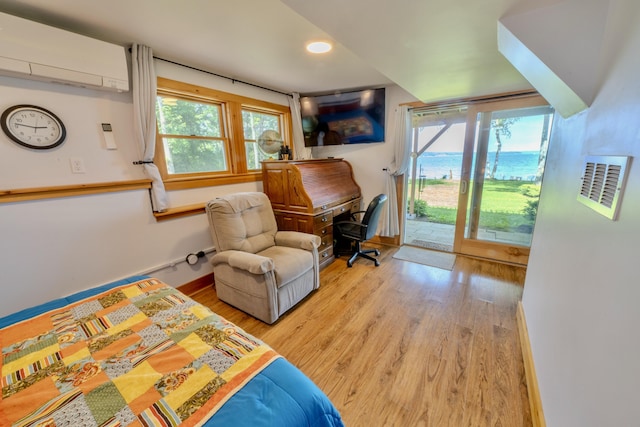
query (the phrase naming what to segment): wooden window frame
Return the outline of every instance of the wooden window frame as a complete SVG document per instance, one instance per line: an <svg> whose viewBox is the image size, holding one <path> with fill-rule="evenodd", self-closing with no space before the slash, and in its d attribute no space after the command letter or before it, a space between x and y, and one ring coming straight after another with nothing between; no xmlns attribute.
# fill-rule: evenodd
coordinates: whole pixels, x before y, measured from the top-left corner
<svg viewBox="0 0 640 427"><path fill-rule="evenodd" d="M247 166L242 114L242 109L250 109L256 111L280 116L280 121L282 128L282 136L287 146L292 147L292 124L290 107L234 94L160 77L157 80L157 94L165 96L172 96L189 101L221 104L222 109L224 134L226 138L225 151L228 170L223 172L215 172L173 175L167 173L163 143L158 131L156 138L156 152L154 161L160 171L166 190L177 190L258 181L262 179L261 170L249 170Z"/></svg>
<svg viewBox="0 0 640 427"><path fill-rule="evenodd" d="M285 129L291 129L291 125L290 114L286 119L281 112L276 112L263 108L247 105L242 105L240 112L241 116L243 111L252 112L259 114L270 115L276 116L278 120L280 133L283 134ZM246 142L250 142L254 144L258 144L258 139L254 140L250 139L248 140L244 138L244 129L243 127L242 144L246 151ZM290 142L290 138L284 138L285 145L292 145L292 142ZM248 170L252 172L255 171L261 172L261 167L256 168L258 169L252 170ZM246 152L245 153L245 161L246 159Z"/></svg>

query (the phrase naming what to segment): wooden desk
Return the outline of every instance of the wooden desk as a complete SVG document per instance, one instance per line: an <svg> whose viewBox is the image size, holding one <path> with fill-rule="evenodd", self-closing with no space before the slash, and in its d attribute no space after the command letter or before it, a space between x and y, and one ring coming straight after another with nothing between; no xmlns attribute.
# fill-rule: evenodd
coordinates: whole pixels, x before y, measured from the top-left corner
<svg viewBox="0 0 640 427"><path fill-rule="evenodd" d="M342 220L349 220L351 213L360 210L361 200L361 191L354 179L351 164L341 159L315 159L295 161L262 161L263 188L270 200L275 214L279 230L299 231L318 235L323 240L319 249L320 267L324 268L335 259L333 248L333 223Z"/></svg>

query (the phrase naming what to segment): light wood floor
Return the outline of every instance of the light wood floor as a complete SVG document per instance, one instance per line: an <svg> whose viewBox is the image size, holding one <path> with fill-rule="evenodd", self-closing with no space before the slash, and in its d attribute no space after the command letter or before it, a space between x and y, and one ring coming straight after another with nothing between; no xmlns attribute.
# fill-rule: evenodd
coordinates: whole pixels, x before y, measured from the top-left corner
<svg viewBox="0 0 640 427"><path fill-rule="evenodd" d="M381 267L361 259L348 269L344 256L321 272L321 287L271 326L256 320L218 300L213 290L199 291L194 298L267 343L297 366L327 394L341 413L347 427L406 426L503 426L508 427L531 426L531 421L523 365L516 324L516 306L521 297L525 273L523 268L458 257L453 272L391 258L397 248L381 247Z"/></svg>

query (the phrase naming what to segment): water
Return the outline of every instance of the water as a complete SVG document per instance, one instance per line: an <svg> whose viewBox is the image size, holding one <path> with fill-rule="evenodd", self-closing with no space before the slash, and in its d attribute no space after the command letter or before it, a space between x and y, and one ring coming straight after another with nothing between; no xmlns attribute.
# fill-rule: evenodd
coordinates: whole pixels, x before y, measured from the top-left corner
<svg viewBox="0 0 640 427"><path fill-rule="evenodd" d="M535 151L501 151L495 176L496 179L519 179L529 181L534 180L537 172L539 152ZM417 175L432 179L450 178L451 173L454 179L460 179L460 171L462 163L462 153L458 152L424 152L417 160ZM484 175L488 176L492 169L495 156L495 152L487 154L487 163Z"/></svg>

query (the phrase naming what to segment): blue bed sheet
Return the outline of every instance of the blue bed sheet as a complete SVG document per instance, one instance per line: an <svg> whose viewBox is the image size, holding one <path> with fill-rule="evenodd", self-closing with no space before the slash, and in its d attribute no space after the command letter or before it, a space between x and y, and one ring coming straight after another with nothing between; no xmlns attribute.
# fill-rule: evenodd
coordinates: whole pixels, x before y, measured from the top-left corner
<svg viewBox="0 0 640 427"><path fill-rule="evenodd" d="M344 426L340 414L324 393L296 367L284 358L278 358L268 366L228 400L203 426L210 427L227 426L242 427L337 427ZM0 329L13 324L81 300L114 287L150 278L147 276L134 276L58 299L0 318Z"/></svg>

